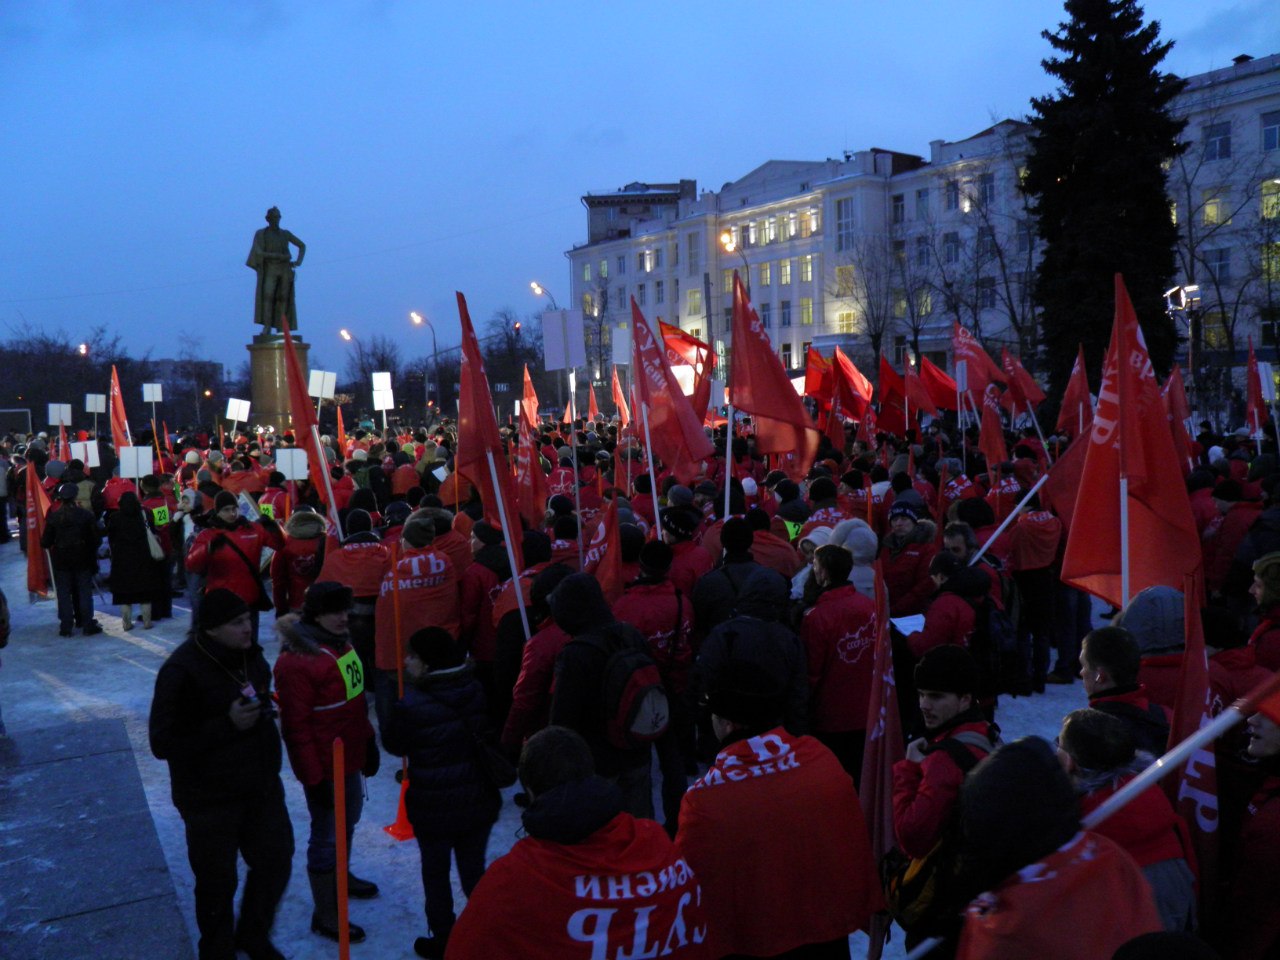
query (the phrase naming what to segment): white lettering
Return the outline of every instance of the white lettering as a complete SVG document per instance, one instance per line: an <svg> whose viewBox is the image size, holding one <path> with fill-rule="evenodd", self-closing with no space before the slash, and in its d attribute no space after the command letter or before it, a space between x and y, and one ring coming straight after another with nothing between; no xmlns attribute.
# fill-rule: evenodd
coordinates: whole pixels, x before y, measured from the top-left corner
<svg viewBox="0 0 1280 960"><path fill-rule="evenodd" d="M635 893L638 897L645 898L652 896L657 890L657 883L656 879L651 871L643 871L635 875L636 883Z"/></svg>
<svg viewBox="0 0 1280 960"><path fill-rule="evenodd" d="M632 898L631 879L629 875L609 876L606 881L608 889L608 899L612 900Z"/></svg>
<svg viewBox="0 0 1280 960"><path fill-rule="evenodd" d="M684 908L691 902L692 898L690 894L686 892L680 896L676 909L676 916L665 940L661 956L668 956L677 948L685 946L688 942L688 937L683 912Z"/></svg>
<svg viewBox="0 0 1280 960"><path fill-rule="evenodd" d="M650 960L657 957L659 948L656 942L651 944L647 943L650 915L656 907L655 905L644 906L635 910L634 935L630 954L621 946L617 951L615 960Z"/></svg>
<svg viewBox="0 0 1280 960"><path fill-rule="evenodd" d="M598 900L603 899L601 880L599 876L578 875L575 879L575 895L579 898L587 898Z"/></svg>
<svg viewBox="0 0 1280 960"><path fill-rule="evenodd" d="M747 746L754 751L759 761L763 762L784 756L791 752L791 746L784 741L779 735L770 733L750 738Z"/></svg>
<svg viewBox="0 0 1280 960"><path fill-rule="evenodd" d="M608 960L608 931L615 909L586 908L575 912L569 919L566 929L568 936L575 941L592 944L590 960Z"/></svg>

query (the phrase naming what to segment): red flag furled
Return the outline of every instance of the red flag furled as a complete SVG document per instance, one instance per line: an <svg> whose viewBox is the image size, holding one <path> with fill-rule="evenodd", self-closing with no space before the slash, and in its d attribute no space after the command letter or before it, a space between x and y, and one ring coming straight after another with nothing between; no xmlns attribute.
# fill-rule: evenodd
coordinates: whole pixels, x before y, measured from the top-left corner
<svg viewBox="0 0 1280 960"><path fill-rule="evenodd" d="M510 474L505 462L499 466L497 462L503 451L482 356L463 294L456 294L460 318L462 349L458 440L454 469L465 476L480 492L484 517L489 523L503 526L509 549L515 554L515 570L523 570L522 547L516 509L516 500L510 488Z"/></svg>
<svg viewBox="0 0 1280 960"><path fill-rule="evenodd" d="M979 448L986 460L989 478L994 486L997 478L994 472L998 466L1009 459L1002 420L999 413L1000 403L999 392L994 383L988 383L984 395L980 429Z"/></svg>
<svg viewBox="0 0 1280 960"><path fill-rule="evenodd" d="M1177 459L1159 391L1140 328L1121 276L1115 275L1116 314L1077 501L1088 506L1072 519L1060 579L1120 607L1147 586L1164 585L1181 589L1185 577L1193 573L1201 563L1200 542L1181 474L1168 468ZM1127 480L1128 529L1127 544L1122 542L1120 488L1121 477ZM1129 557L1129 597L1124 596L1122 553Z"/></svg>
<svg viewBox="0 0 1280 960"><path fill-rule="evenodd" d="M1253 437L1258 438L1262 435L1264 425L1269 419L1266 403L1263 394L1260 373L1250 334L1247 371L1247 381L1246 426Z"/></svg>
<svg viewBox="0 0 1280 960"><path fill-rule="evenodd" d="M1162 390L1162 395L1174 442L1174 446L1180 457L1179 464L1185 477L1195 467L1191 444L1191 439L1187 432L1186 421L1191 417L1180 366L1175 363Z"/></svg>
<svg viewBox="0 0 1280 960"><path fill-rule="evenodd" d="M878 637L873 661L872 684L866 720L866 744L863 756L859 796L870 837L873 856L879 861L895 843L892 796L894 764L904 756L904 745L897 698L888 616L888 603L880 564L878 560L875 565L875 597L877 608Z"/></svg>
<svg viewBox="0 0 1280 960"><path fill-rule="evenodd" d="M922 355L919 359L919 377L935 406L940 410L957 410L957 386L955 380Z"/></svg>
<svg viewBox="0 0 1280 960"><path fill-rule="evenodd" d="M624 429L629 425L631 418L627 403L618 376L616 365L612 369L612 398L615 405L620 422L620 428Z"/></svg>
<svg viewBox="0 0 1280 960"><path fill-rule="evenodd" d="M622 596L625 586L621 556L617 500L615 496L597 523L585 552L584 572L595 576L599 582L606 601L611 605Z"/></svg>
<svg viewBox="0 0 1280 960"><path fill-rule="evenodd" d="M113 364L112 368L110 390L110 415L113 444L117 451L122 447L132 445L127 419L116 366Z"/></svg>
<svg viewBox="0 0 1280 960"><path fill-rule="evenodd" d="M732 318L732 350L729 383L730 404L736 409L751 414L754 419L757 452L780 455L782 469L797 481L807 474L817 454L820 437L790 379L748 299L741 279L735 272Z"/></svg>
<svg viewBox="0 0 1280 960"><path fill-rule="evenodd" d="M532 529L537 529L544 521L544 515L547 499L547 476L542 470L537 447L538 399L526 364L524 368L524 378L516 457L517 488L516 493L519 512Z"/></svg>
<svg viewBox="0 0 1280 960"><path fill-rule="evenodd" d="M633 297L631 301L633 353L632 378L639 405L648 411L648 428L654 454L670 467L681 482L686 483L697 475L699 462L711 458L715 448L702 429L701 418L683 393L669 363L666 350L662 349Z"/></svg>
<svg viewBox="0 0 1280 960"><path fill-rule="evenodd" d="M599 420L600 414L593 383L589 383L588 408L588 415L591 422L595 422Z"/></svg>
<svg viewBox="0 0 1280 960"><path fill-rule="evenodd" d="M1001 369L984 350L972 333L956 322L954 326L953 341L953 349L954 359L957 365L963 360L967 364L967 389L971 396L976 397L985 395L987 385L992 382L1002 384L1006 383L1006 377Z"/></svg>
<svg viewBox="0 0 1280 960"><path fill-rule="evenodd" d="M333 495L327 459L320 445L316 413L307 390L307 381L302 372L287 319L282 316L281 323L284 339L284 352L291 421L297 445L306 451L311 482L326 507L327 528L330 535L341 538L342 530L336 500Z"/></svg>
<svg viewBox="0 0 1280 960"><path fill-rule="evenodd" d="M338 452L345 458L347 451L347 436L345 430L343 416L341 406L335 402Z"/></svg>
<svg viewBox="0 0 1280 960"><path fill-rule="evenodd" d="M25 468L26 490L26 514L25 518L27 551L27 591L32 595L47 599L50 595L51 579L45 551L40 545L43 536L46 516L50 505L49 500L38 478L35 464L29 461Z"/></svg>
<svg viewBox="0 0 1280 960"><path fill-rule="evenodd" d="M1019 413L1027 412L1028 403L1034 409L1045 399L1045 393L1025 369L1018 358L1002 347L1001 352L1002 366L1007 379L1008 388L1004 398L1006 408Z"/></svg>
<svg viewBox="0 0 1280 960"><path fill-rule="evenodd" d="M1078 349L1078 354L1063 399L1055 429L1059 431L1067 431L1073 436L1080 436L1091 428L1093 417L1093 406L1090 393L1083 349L1081 344Z"/></svg>
<svg viewBox="0 0 1280 960"><path fill-rule="evenodd" d="M64 462L69 462L72 458L66 431L65 425L60 422L59 427L58 454L58 459Z"/></svg>

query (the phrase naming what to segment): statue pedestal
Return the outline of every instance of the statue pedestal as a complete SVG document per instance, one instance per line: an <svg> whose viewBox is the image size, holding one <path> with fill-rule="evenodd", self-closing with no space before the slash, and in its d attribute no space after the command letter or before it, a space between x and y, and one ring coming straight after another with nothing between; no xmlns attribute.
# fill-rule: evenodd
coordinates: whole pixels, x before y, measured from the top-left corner
<svg viewBox="0 0 1280 960"><path fill-rule="evenodd" d="M251 425L272 426L278 435L292 429L291 415L283 339L279 336L259 335L247 347L250 357L251 391ZM295 335L293 339L295 351L304 377L308 375L308 360L309 346Z"/></svg>

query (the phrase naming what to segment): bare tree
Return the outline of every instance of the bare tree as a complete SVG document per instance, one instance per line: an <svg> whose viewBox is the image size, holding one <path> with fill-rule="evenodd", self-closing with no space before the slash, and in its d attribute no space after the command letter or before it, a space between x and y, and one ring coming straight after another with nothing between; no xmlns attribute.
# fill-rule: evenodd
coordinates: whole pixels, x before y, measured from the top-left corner
<svg viewBox="0 0 1280 960"><path fill-rule="evenodd" d="M878 370L886 338L894 327L894 292L897 282L891 238L884 234L859 234L841 261L835 265L832 281L828 285L828 295L838 303L847 304L854 315L854 329L841 332L857 333L866 339L871 351L871 369ZM865 363L865 354L857 358Z"/></svg>

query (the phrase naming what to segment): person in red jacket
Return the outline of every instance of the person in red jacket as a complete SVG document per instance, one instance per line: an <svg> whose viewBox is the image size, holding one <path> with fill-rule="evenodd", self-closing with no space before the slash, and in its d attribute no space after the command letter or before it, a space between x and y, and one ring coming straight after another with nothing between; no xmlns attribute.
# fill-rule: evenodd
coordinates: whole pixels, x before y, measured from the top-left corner
<svg viewBox="0 0 1280 960"><path fill-rule="evenodd" d="M976 605L986 598L990 583L989 577L975 566L969 566L951 553L942 553L935 556L930 564L930 580L937 587L925 611L923 628L905 636L905 643L912 657L918 659L931 649L948 644L967 647L976 623Z"/></svg>
<svg viewBox="0 0 1280 960"><path fill-rule="evenodd" d="M697 580L715 567L715 560L705 548L694 542L694 537L702 525L702 517L694 507L670 507L662 511L661 522L665 540L671 548L673 556L668 578L684 596L690 597Z"/></svg>
<svg viewBox="0 0 1280 960"><path fill-rule="evenodd" d="M525 741L548 724L556 658L571 638L551 617L548 597L565 577L572 573L571 567L557 563L540 571L533 579L530 591L529 619L535 632L523 646L520 670L512 692L512 700L501 736L503 746L516 755Z"/></svg>
<svg viewBox="0 0 1280 960"><path fill-rule="evenodd" d="M271 560L271 574L275 612L278 618L301 609L306 591L317 579L324 561L326 528L324 518L309 508L300 506L284 523L285 544L283 548L276 551Z"/></svg>
<svg viewBox="0 0 1280 960"><path fill-rule="evenodd" d="M510 566L501 529L480 520L471 529L472 562L460 573L459 589L460 639L471 656L492 717L493 709L507 698L496 696L494 669L496 650L496 624L493 614L493 601L502 583L510 578Z"/></svg>
<svg viewBox="0 0 1280 960"><path fill-rule="evenodd" d="M485 870L451 932L445 955L449 960L489 960L518 957L524 960L563 960L567 958L670 957L676 960L711 960L705 898L693 871L658 824L623 813L620 789L594 773L591 751L579 735L563 727L549 727L530 738L520 757L524 837Z"/></svg>
<svg viewBox="0 0 1280 960"><path fill-rule="evenodd" d="M922 520L915 506L908 502L896 502L889 512L890 533L884 538L880 555L884 578L893 616L899 617L922 613L936 586L930 575L930 563L937 552L935 540L936 527L932 521Z"/></svg>
<svg viewBox="0 0 1280 960"><path fill-rule="evenodd" d="M1266 554L1253 563L1253 581L1248 592L1257 605L1260 620L1248 643L1255 648L1257 662L1268 669L1280 672L1280 552Z"/></svg>
<svg viewBox="0 0 1280 960"><path fill-rule="evenodd" d="M1018 637L1020 660L1020 680L1036 693L1044 693L1054 638L1054 602L1056 594L1058 553L1063 531L1062 522L1050 511L1042 509L1037 494L1032 494L1020 512L1011 529L1012 552L1010 568L1022 601Z"/></svg>
<svg viewBox="0 0 1280 960"><path fill-rule="evenodd" d="M1229 955L1240 960L1265 960L1280 955L1280 904L1275 895L1274 878L1280 868L1280 705L1274 695L1248 719L1249 744L1248 753L1258 764L1263 777L1248 805L1238 838L1224 838L1230 845L1229 896L1226 901L1230 916L1224 926L1231 951Z"/></svg>
<svg viewBox="0 0 1280 960"><path fill-rule="evenodd" d="M364 697L364 668L349 641L347 623L352 591L338 583L320 581L308 588L301 614L289 614L276 621L282 647L273 671L278 695L282 734L294 773L303 785L311 823L306 862L314 901L311 930L336 942L339 933L337 905L333 743L337 738L345 742L344 771L347 851L362 810L363 785L360 776L376 776L380 760ZM348 892L353 898L368 899L378 895L377 885L357 877L348 870ZM357 943L366 937L361 927L350 925L350 938Z"/></svg>
<svg viewBox="0 0 1280 960"><path fill-rule="evenodd" d="M1195 861L1185 823L1177 814L1159 786L1153 785L1092 830L1109 838L1132 856L1148 881L1165 929L1171 932L1192 932L1196 925L1196 874L1192 865ZM1089 815L1152 762L1151 754L1136 751L1132 734L1120 719L1086 707L1065 716L1057 743L1057 756L1081 800L1081 817Z"/></svg>
<svg viewBox="0 0 1280 960"><path fill-rule="evenodd" d="M323 565L316 580L338 582L352 590L353 602L348 621L352 643L366 667L372 667L375 660L375 619L376 601L381 588L383 574L389 564L392 552L372 529L371 519L366 510L354 509L348 513L345 523L346 536L340 543L334 538L327 538ZM372 698L371 685L366 683L366 694Z"/></svg>
<svg viewBox="0 0 1280 960"><path fill-rule="evenodd" d="M258 639L259 611L271 609L271 603L266 594L261 577L262 551L266 546L279 551L284 545L284 538L278 526L269 518L263 517L257 522L251 522L241 517L236 496L227 491L220 491L214 499L214 513L209 525L199 533L191 544L185 563L188 572L205 575L205 593L217 589L227 589L239 596L251 609L254 640ZM198 603L192 611L193 621L198 619Z"/></svg>
<svg viewBox="0 0 1280 960"><path fill-rule="evenodd" d="M1081 675L1090 706L1123 720L1134 736L1138 748L1157 756L1163 754L1167 745L1172 711L1152 702L1144 685L1139 681L1140 653L1137 642L1129 631L1120 627L1104 627L1092 631L1084 638L1080 655Z"/></svg>
<svg viewBox="0 0 1280 960"><path fill-rule="evenodd" d="M830 751L813 737L792 735L779 723L787 700L782 681L754 662L732 659L718 674L708 693L711 722L721 748L708 772L689 789L681 809L677 846L704 887L711 956L849 958L848 934L869 927L871 916L885 907L861 808L853 782Z"/></svg>
<svg viewBox="0 0 1280 960"><path fill-rule="evenodd" d="M860 594L848 580L854 562L851 553L842 546L828 544L817 547L812 566L814 580L821 591L814 605L804 612L798 632L806 653L811 694L810 723L814 736L831 749L859 788L878 623L874 599Z"/></svg>

